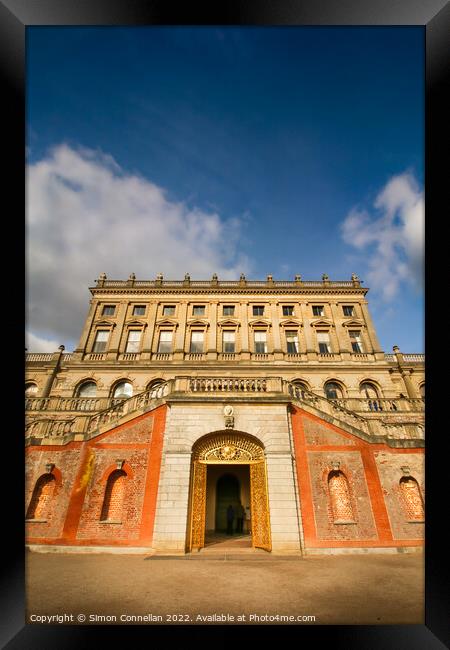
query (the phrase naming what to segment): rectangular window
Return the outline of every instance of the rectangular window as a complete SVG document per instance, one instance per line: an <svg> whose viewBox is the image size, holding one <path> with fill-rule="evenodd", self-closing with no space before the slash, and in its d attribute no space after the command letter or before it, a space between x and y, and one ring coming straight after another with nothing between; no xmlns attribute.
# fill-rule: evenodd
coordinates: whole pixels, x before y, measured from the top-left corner
<svg viewBox="0 0 450 650"><path fill-rule="evenodd" d="M115 306L113 305L105 305L103 308L102 315L105 316L113 316L115 313Z"/></svg>
<svg viewBox="0 0 450 650"><path fill-rule="evenodd" d="M128 338L125 353L135 353L139 352L141 332L141 330L129 330Z"/></svg>
<svg viewBox="0 0 450 650"><path fill-rule="evenodd" d="M145 315L146 308L145 305L135 305L133 309L133 315Z"/></svg>
<svg viewBox="0 0 450 650"><path fill-rule="evenodd" d="M172 330L161 330L159 338L158 351L160 353L170 353L172 350L172 336L173 334Z"/></svg>
<svg viewBox="0 0 450 650"><path fill-rule="evenodd" d="M361 332L359 331L349 331L350 341L351 339L352 351L355 353L362 353L363 349L361 337Z"/></svg>
<svg viewBox="0 0 450 650"><path fill-rule="evenodd" d="M193 315L196 316L201 316L205 315L205 305L196 305L194 306L193 307Z"/></svg>
<svg viewBox="0 0 450 650"><path fill-rule="evenodd" d="M315 305L312 307L313 315L316 316L324 316L324 306L322 305Z"/></svg>
<svg viewBox="0 0 450 650"><path fill-rule="evenodd" d="M343 312L344 316L350 317L354 316L354 308L355 307L346 305L344 306L343 307Z"/></svg>
<svg viewBox="0 0 450 650"><path fill-rule="evenodd" d="M204 345L204 331L197 331L193 330L191 334L190 353L202 353Z"/></svg>
<svg viewBox="0 0 450 650"><path fill-rule="evenodd" d="M298 335L296 331L286 331L286 335L287 353L290 354L297 354L298 352Z"/></svg>
<svg viewBox="0 0 450 650"><path fill-rule="evenodd" d="M97 330L93 350L94 353L100 353L105 351L106 349L109 336L109 330Z"/></svg>
<svg viewBox="0 0 450 650"><path fill-rule="evenodd" d="M235 310L235 306L233 305L226 305L224 306L223 307L223 316L234 316Z"/></svg>
<svg viewBox="0 0 450 650"><path fill-rule="evenodd" d="M163 315L169 316L175 314L175 306L173 305L167 305L163 307Z"/></svg>
<svg viewBox="0 0 450 650"><path fill-rule="evenodd" d="M292 306L282 306L283 316L293 316L294 314L294 307Z"/></svg>
<svg viewBox="0 0 450 650"><path fill-rule="evenodd" d="M255 353L267 353L267 341L266 332L264 331L255 331L254 333Z"/></svg>
<svg viewBox="0 0 450 650"><path fill-rule="evenodd" d="M325 331L318 331L317 333L317 337L319 348L319 353L322 354L326 354L331 353L331 348L330 344L329 333Z"/></svg>
<svg viewBox="0 0 450 650"><path fill-rule="evenodd" d="M253 306L253 316L263 316L264 314L264 306Z"/></svg>
<svg viewBox="0 0 450 650"><path fill-rule="evenodd" d="M223 353L234 353L235 351L235 332L233 331L223 331Z"/></svg>

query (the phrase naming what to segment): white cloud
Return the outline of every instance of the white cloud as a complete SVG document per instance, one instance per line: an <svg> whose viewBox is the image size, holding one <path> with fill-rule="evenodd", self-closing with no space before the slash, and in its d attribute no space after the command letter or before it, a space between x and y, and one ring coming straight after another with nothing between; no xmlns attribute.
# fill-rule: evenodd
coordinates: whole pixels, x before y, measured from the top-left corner
<svg viewBox="0 0 450 650"><path fill-rule="evenodd" d="M420 289L423 285L424 239L424 197L413 175L407 172L391 178L377 196L373 204L374 214L354 207L341 225L341 231L344 241L364 253L364 260L367 265L367 284L380 293L385 301L390 301L396 296L402 283L407 282Z"/></svg>
<svg viewBox="0 0 450 650"><path fill-rule="evenodd" d="M27 167L27 262L28 326L34 337L30 339L30 351L34 351L33 345L45 345L44 336L56 337L59 344L78 339L89 305L90 294L88 290L100 273L105 271L110 279L126 279L132 271L138 279L153 279L159 271L168 279L181 279L187 271L193 279L207 279L215 272L224 279L238 278L240 273L249 271L249 260L239 253L239 242L243 220L235 218L226 220L214 211L210 213L169 200L164 190L143 177L126 173L110 156L87 149L74 149L64 144L56 147L43 159Z"/></svg>
<svg viewBox="0 0 450 650"><path fill-rule="evenodd" d="M30 332L26 332L26 342L25 346L29 352L38 352L49 353L58 352L58 347L62 344L54 340L49 340L43 337L39 337Z"/></svg>

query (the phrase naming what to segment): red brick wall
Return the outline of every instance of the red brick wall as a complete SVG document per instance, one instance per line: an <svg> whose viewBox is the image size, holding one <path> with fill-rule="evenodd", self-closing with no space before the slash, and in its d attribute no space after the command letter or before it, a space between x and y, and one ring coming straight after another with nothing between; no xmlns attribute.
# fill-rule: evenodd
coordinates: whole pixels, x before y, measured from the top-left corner
<svg viewBox="0 0 450 650"><path fill-rule="evenodd" d="M402 475L400 467L405 465L411 467L411 473L418 481L423 493L423 449L392 449L386 445L368 443L297 407L292 408L292 422L303 527L306 548L323 547L368 547L413 546L423 543L423 524L408 523L400 499L398 483ZM349 484L353 511L356 516L356 524L334 524L333 519L327 481L334 462L340 462L339 468L345 475Z"/></svg>
<svg viewBox="0 0 450 650"><path fill-rule="evenodd" d="M152 540L165 422L166 406L164 405L154 411L136 418L86 442L69 444L65 446L27 447L26 479L27 509L37 479L45 472L45 464L52 462L61 473L61 485L55 494L53 515L46 524L27 523L27 543L122 545L150 546ZM117 468L116 459L125 460L123 468L127 473L124 495L122 523L118 524L101 524L100 519L108 475Z"/></svg>

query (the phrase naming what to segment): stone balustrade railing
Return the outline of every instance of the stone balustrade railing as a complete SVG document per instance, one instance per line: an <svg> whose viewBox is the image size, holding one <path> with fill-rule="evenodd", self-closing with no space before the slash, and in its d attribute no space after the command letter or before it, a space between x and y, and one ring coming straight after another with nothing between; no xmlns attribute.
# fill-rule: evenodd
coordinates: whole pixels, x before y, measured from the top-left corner
<svg viewBox="0 0 450 650"><path fill-rule="evenodd" d="M270 379L250 378L232 378L198 377L189 379L188 390L192 392L222 392L226 393L235 392L239 392L262 393L270 390Z"/></svg>
<svg viewBox="0 0 450 650"><path fill-rule="evenodd" d="M165 382L129 398L117 401L117 403L104 410L90 417L86 426L87 433L94 431L107 424L114 423L126 415L142 409L146 408L152 400L159 399L169 394L172 388L172 382Z"/></svg>
<svg viewBox="0 0 450 650"><path fill-rule="evenodd" d="M141 289L164 288L214 288L226 287L227 288L271 288L275 289L280 288L297 288L301 287L322 288L326 287L341 288L361 288L360 280L342 281L324 280L320 281L298 280L289 281L267 280L248 280L244 278L241 280L190 280L166 280L162 279L156 280L118 280L98 279L96 288L127 288L132 287Z"/></svg>
<svg viewBox="0 0 450 650"><path fill-rule="evenodd" d="M284 382L285 391L293 398L298 401L316 408L322 412L348 424L353 427L358 429L370 436L380 436L394 438L424 438L424 428L423 424L414 422L408 423L399 422L385 423L383 420L374 418L370 419L363 416L352 410L350 410L340 403L346 400L330 400L305 389L288 381ZM423 400L396 400L407 402L411 401L416 402L420 402ZM393 403L395 400L386 400ZM379 412L381 417L383 412Z"/></svg>
<svg viewBox="0 0 450 650"><path fill-rule="evenodd" d="M387 414L391 414L395 412L423 412L425 409L425 400L421 398L417 399L411 398L397 398L393 399L381 398L340 398L333 401L346 409L357 412Z"/></svg>
<svg viewBox="0 0 450 650"><path fill-rule="evenodd" d="M52 419L33 420L25 425L25 438L60 438L73 432L76 419L71 419L60 420Z"/></svg>
<svg viewBox="0 0 450 650"><path fill-rule="evenodd" d="M107 409L119 402L118 398L98 397L64 397L54 396L45 398L35 397L26 397L25 402L25 412L29 411L33 412L38 411L75 411L94 412Z"/></svg>

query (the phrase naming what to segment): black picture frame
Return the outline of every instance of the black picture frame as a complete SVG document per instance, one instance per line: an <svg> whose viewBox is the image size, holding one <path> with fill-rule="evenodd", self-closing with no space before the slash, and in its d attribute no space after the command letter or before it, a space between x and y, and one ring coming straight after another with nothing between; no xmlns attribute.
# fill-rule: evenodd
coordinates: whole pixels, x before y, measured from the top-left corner
<svg viewBox="0 0 450 650"><path fill-rule="evenodd" d="M7 323L12 325L23 308L15 282L19 260L24 260L25 84L25 27L36 25L302 25L366 25L423 26L426 43L426 230L427 248L426 287L446 276L435 266L447 258L445 253L428 255L432 228L434 233L441 209L446 205L443 200L448 184L448 162L445 158L445 148L448 144L448 104L445 98L445 84L449 66L450 5L444 0L350 0L343 2L324 0L230 1L206 10L186 2L182 8L164 1L128 0L0 0L0 57L5 133L10 141L3 140L3 158L7 163L8 180L3 187L3 203L9 206L4 215L4 251L13 254L13 266L5 264L4 282L12 288L7 295L17 302ZM23 516L23 493L20 488L23 471L23 458L20 440L24 370L16 354L24 354L19 326L11 326L14 343L4 349L4 368L9 380L13 378L14 396L8 395L7 411L14 414L12 424L4 430L8 445L4 449L3 468L12 470L11 479L14 489L5 492L3 502L3 559L0 638L1 646L13 650L21 648L94 648L109 635L118 643L141 648L134 640L140 633L159 647L157 639L176 647L210 643L219 649L239 639L239 644L255 641L255 628L210 627L206 628L102 627L25 625L24 606L25 598ZM304 643L331 642L346 648L427 649L448 647L450 639L447 595L448 555L445 527L449 505L438 498L445 489L444 478L448 472L448 461L443 449L447 436L440 408L445 409L445 397L435 369L443 355L429 331L427 319L426 340L427 368L427 427L430 443L426 456L428 502L426 533L426 620L424 626L312 626L278 627L275 631L280 644L286 631ZM265 637L269 631L265 626L259 629ZM16 234L10 235L12 224Z"/></svg>

